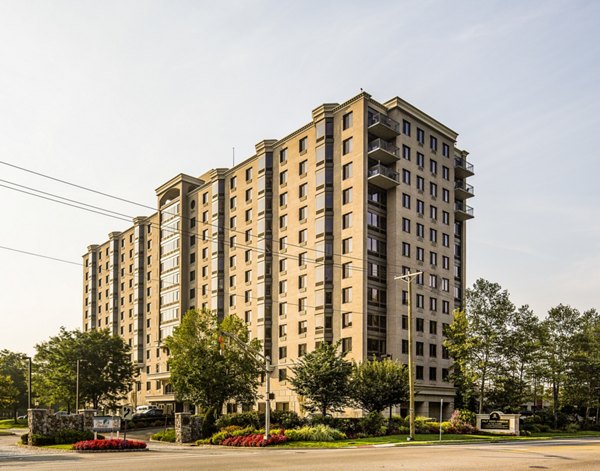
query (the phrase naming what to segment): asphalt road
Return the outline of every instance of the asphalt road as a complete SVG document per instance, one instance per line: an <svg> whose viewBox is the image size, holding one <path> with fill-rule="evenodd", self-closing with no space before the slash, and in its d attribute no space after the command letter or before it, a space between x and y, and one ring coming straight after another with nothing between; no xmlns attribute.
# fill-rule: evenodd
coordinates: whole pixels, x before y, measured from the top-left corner
<svg viewBox="0 0 600 471"><path fill-rule="evenodd" d="M328 470L360 471L365 470L525 470L547 469L552 470L600 470L600 439L559 440L540 442L520 442L514 443L395 447L369 447L350 449L248 449L217 447L210 448L152 444L147 452L81 454L23 449L14 445L17 437L0 437L0 470L62 470L117 471L142 470L146 471L163 470L242 470L246 471L263 470L317 471Z"/></svg>

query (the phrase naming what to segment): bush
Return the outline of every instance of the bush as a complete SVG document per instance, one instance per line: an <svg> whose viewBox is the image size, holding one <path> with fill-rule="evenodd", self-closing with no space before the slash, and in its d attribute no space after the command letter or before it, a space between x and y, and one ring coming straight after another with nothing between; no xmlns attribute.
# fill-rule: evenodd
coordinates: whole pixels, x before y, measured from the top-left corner
<svg viewBox="0 0 600 471"><path fill-rule="evenodd" d="M470 411L466 410L455 410L452 415L449 421L454 428L454 433L461 434L468 434L475 433L477 430L475 426L476 414Z"/></svg>
<svg viewBox="0 0 600 471"><path fill-rule="evenodd" d="M338 430L325 425L317 425L315 426L306 426L299 429L291 430L286 430L285 433L286 437L291 441L332 441L345 439L346 435Z"/></svg>
<svg viewBox="0 0 600 471"><path fill-rule="evenodd" d="M151 436L151 439L159 441L167 442L171 442L172 443L176 442L176 433L174 429L166 429L168 430L161 431L156 433Z"/></svg>
<svg viewBox="0 0 600 471"><path fill-rule="evenodd" d="M55 444L72 444L77 442L86 440L90 440L94 438L94 433L90 431L83 431L71 429L66 429L57 432L53 435L55 439Z"/></svg>
<svg viewBox="0 0 600 471"><path fill-rule="evenodd" d="M580 430L580 426L579 425L575 423L571 423L566 426L566 432L571 433L575 433L579 431Z"/></svg>
<svg viewBox="0 0 600 471"><path fill-rule="evenodd" d="M372 412L360 419L359 424L362 433L364 433L370 436L378 436L385 435L386 430L385 423L385 419L381 413L376 412Z"/></svg>
<svg viewBox="0 0 600 471"><path fill-rule="evenodd" d="M266 441L263 434L253 434L244 436L230 437L223 440L222 445L227 446L250 447L262 447L284 443L289 439L281 432L270 436Z"/></svg>
<svg viewBox="0 0 600 471"><path fill-rule="evenodd" d="M247 427L259 428L261 425L261 420L257 411L251 411L249 412L239 413L223 415L218 419L216 420L215 425L218 430L220 430L228 426L234 425L239 426L244 428Z"/></svg>
<svg viewBox="0 0 600 471"><path fill-rule="evenodd" d="M146 449L146 442L134 440L110 439L105 439L103 440L89 440L77 442L73 445L73 449L78 450L113 450L136 449Z"/></svg>
<svg viewBox="0 0 600 471"><path fill-rule="evenodd" d="M304 425L306 421L299 416L296 412L292 411L280 411L276 410L271 412L271 423L285 429L291 429L298 428Z"/></svg>

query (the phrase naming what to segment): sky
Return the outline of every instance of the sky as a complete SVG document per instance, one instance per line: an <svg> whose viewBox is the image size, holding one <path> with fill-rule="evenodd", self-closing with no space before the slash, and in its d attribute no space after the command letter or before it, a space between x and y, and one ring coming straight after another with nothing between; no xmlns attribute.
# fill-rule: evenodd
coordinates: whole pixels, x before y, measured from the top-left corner
<svg viewBox="0 0 600 471"><path fill-rule="evenodd" d="M468 223L467 284L481 277L500 284L518 306L528 303L540 318L553 306L564 303L582 310L600 307L600 152L600 2L579 0L457 1L179 1L60 1L0 0L0 161L82 185L155 207L155 188L181 172L198 177L208 169L230 165L234 146L237 162L252 156L257 141L281 138L310 121L312 109L323 103L342 102L365 90L381 103L398 95L459 133L458 146L469 151L476 175L470 179L477 195L469 201L477 216ZM34 345L58 333L60 326L80 329L82 316L82 267L0 249L0 347L32 354ZM109 232L127 229L128 223L34 197L0 186L3 214L0 233L0 246L80 263L88 245L106 241ZM149 214L149 210L97 195L0 164L0 185L8 181L133 216Z"/></svg>

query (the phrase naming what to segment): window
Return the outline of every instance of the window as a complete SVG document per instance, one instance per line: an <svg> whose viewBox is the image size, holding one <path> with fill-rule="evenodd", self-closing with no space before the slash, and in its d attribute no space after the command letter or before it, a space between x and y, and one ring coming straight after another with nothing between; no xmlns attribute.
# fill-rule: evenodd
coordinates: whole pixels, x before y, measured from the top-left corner
<svg viewBox="0 0 600 471"><path fill-rule="evenodd" d="M424 130L417 127L417 142L422 145L424 144L425 138L425 134Z"/></svg>
<svg viewBox="0 0 600 471"><path fill-rule="evenodd" d="M345 130L353 126L353 114L354 113L350 112L342 116L342 126L343 130Z"/></svg>
<svg viewBox="0 0 600 471"><path fill-rule="evenodd" d="M307 160L304 160L299 163L299 175L305 175L307 172Z"/></svg>
<svg viewBox="0 0 600 471"><path fill-rule="evenodd" d="M307 237L307 229L299 230L298 241L302 244L307 242L308 235Z"/></svg>
<svg viewBox="0 0 600 471"><path fill-rule="evenodd" d="M352 338L350 337L346 337L348 338L342 338L342 351L343 353L347 353L352 351Z"/></svg>
<svg viewBox="0 0 600 471"><path fill-rule="evenodd" d="M352 313L350 312L345 312L347 313L342 313L342 327L344 328L352 326Z"/></svg>
<svg viewBox="0 0 600 471"><path fill-rule="evenodd" d="M416 341L416 356L424 356L424 346L423 342Z"/></svg>
<svg viewBox="0 0 600 471"><path fill-rule="evenodd" d="M416 210L417 214L422 215L424 214L424 208L425 206L424 201L418 199L417 202Z"/></svg>
<svg viewBox="0 0 600 471"><path fill-rule="evenodd" d="M305 344L299 344L298 347L298 357L302 357L302 356L306 355L307 351L307 344L303 343Z"/></svg>
<svg viewBox="0 0 600 471"><path fill-rule="evenodd" d="M343 214L342 219L342 227L343 229L347 229L351 227L352 223L352 212L347 213Z"/></svg>
<svg viewBox="0 0 600 471"><path fill-rule="evenodd" d="M306 220L307 216L307 206L304 206L299 208L298 217L299 221L301 221Z"/></svg>
<svg viewBox="0 0 600 471"><path fill-rule="evenodd" d="M402 221L402 230L407 233L410 233L411 231L411 221L407 218L403 218Z"/></svg>
<svg viewBox="0 0 600 471"><path fill-rule="evenodd" d="M449 370L446 368L442 368L442 381L447 382L449 381Z"/></svg>
<svg viewBox="0 0 600 471"><path fill-rule="evenodd" d="M424 155L421 153L417 152L417 159L416 157L417 166L421 169L425 168L424 167Z"/></svg>
<svg viewBox="0 0 600 471"><path fill-rule="evenodd" d="M345 180L352 177L352 162L345 164L342 169L342 179Z"/></svg>
<svg viewBox="0 0 600 471"><path fill-rule="evenodd" d="M445 157L449 157L449 146L447 144L443 143L442 146L442 155Z"/></svg>
<svg viewBox="0 0 600 471"><path fill-rule="evenodd" d="M434 198L436 198L438 193L438 191L437 184L430 182L430 195Z"/></svg>
<svg viewBox="0 0 600 471"><path fill-rule="evenodd" d="M347 287L342 289L342 303L350 303L352 300L352 287Z"/></svg>
<svg viewBox="0 0 600 471"><path fill-rule="evenodd" d="M237 184L237 178L236 176L232 176L230 180L230 189L235 189Z"/></svg>
<svg viewBox="0 0 600 471"><path fill-rule="evenodd" d="M299 152L302 153L306 152L308 144L308 138L306 137L304 137L299 140Z"/></svg>
<svg viewBox="0 0 600 471"><path fill-rule="evenodd" d="M250 202L252 199L252 188L247 188L245 192L245 200L246 202Z"/></svg>
<svg viewBox="0 0 600 471"><path fill-rule="evenodd" d="M245 242L251 242L252 234L251 229L249 229L245 231Z"/></svg>
<svg viewBox="0 0 600 471"><path fill-rule="evenodd" d="M433 152L435 152L437 151L438 143L437 138L433 136L430 136L430 147Z"/></svg>
<svg viewBox="0 0 600 471"><path fill-rule="evenodd" d="M285 163L287 160L287 156L288 152L287 148L285 148L281 150L279 154L279 160L281 164Z"/></svg>
<svg viewBox="0 0 600 471"><path fill-rule="evenodd" d="M437 298L433 297L430 297L430 310L434 312L438 311L437 310Z"/></svg>
<svg viewBox="0 0 600 471"><path fill-rule="evenodd" d="M279 249L282 250L286 250L287 248L287 236L283 236L285 237L281 237L279 241Z"/></svg>
<svg viewBox="0 0 600 471"><path fill-rule="evenodd" d="M449 239L449 235L445 233L443 233L442 236L443 236L442 238L443 246L445 247L449 247L450 244Z"/></svg>
<svg viewBox="0 0 600 471"><path fill-rule="evenodd" d="M344 140L343 143L343 150L342 148L343 155L345 155L351 152L352 152L353 145L353 141L352 137L349 138Z"/></svg>
<svg viewBox="0 0 600 471"><path fill-rule="evenodd" d="M306 264L307 256L307 252L303 252L298 255L298 265L301 266L305 266Z"/></svg>
<svg viewBox="0 0 600 471"><path fill-rule="evenodd" d="M252 270L246 270L244 275L244 279L245 283L250 283L252 280Z"/></svg>
<svg viewBox="0 0 600 471"><path fill-rule="evenodd" d="M288 219L287 214L285 215L280 216L279 221L279 227L282 228L286 228Z"/></svg>
<svg viewBox="0 0 600 471"><path fill-rule="evenodd" d="M405 169L403 169L402 174L402 182L405 184L410 186L411 174L409 170Z"/></svg>
<svg viewBox="0 0 600 471"><path fill-rule="evenodd" d="M424 306L424 296L421 294L417 294L416 297L416 307L422 309Z"/></svg>
<svg viewBox="0 0 600 471"><path fill-rule="evenodd" d="M423 380L424 378L424 367L420 365L417 365L415 371L416 380Z"/></svg>
<svg viewBox="0 0 600 471"><path fill-rule="evenodd" d="M419 332L424 332L424 319L422 318L418 318L417 316L416 321L416 331Z"/></svg>
<svg viewBox="0 0 600 471"><path fill-rule="evenodd" d="M442 166L442 178L445 180L449 180L449 168L445 166Z"/></svg>
<svg viewBox="0 0 600 471"><path fill-rule="evenodd" d="M284 303L279 303L278 308L280 317L285 317L287 314L287 303L283 302Z"/></svg>
<svg viewBox="0 0 600 471"><path fill-rule="evenodd" d="M207 204L208 202L208 192L204 192L202 196L202 200L203 204Z"/></svg>
<svg viewBox="0 0 600 471"><path fill-rule="evenodd" d="M402 198L402 203L404 208L409 209L410 209L410 195L403 193Z"/></svg>
<svg viewBox="0 0 600 471"><path fill-rule="evenodd" d="M299 197L302 198L307 196L307 191L308 185L309 184L305 183L299 186Z"/></svg>
<svg viewBox="0 0 600 471"><path fill-rule="evenodd" d="M298 276L298 289L306 289L307 285L307 275L305 274Z"/></svg>
<svg viewBox="0 0 600 471"><path fill-rule="evenodd" d="M449 203L450 197L450 195L449 190L448 190L444 188L442 192L442 197L444 202Z"/></svg>
<svg viewBox="0 0 600 471"><path fill-rule="evenodd" d="M287 269L287 258L283 258L279 260L279 271L281 272L285 272Z"/></svg>
<svg viewBox="0 0 600 471"><path fill-rule="evenodd" d="M305 334L307 331L307 321L305 320L298 322L298 334Z"/></svg>
<svg viewBox="0 0 600 471"><path fill-rule="evenodd" d="M287 174L288 174L287 170L283 170L285 171L280 172L279 179L280 185L283 185L287 183Z"/></svg>
<svg viewBox="0 0 600 471"><path fill-rule="evenodd" d="M298 312L303 313L306 309L306 298L299 298L297 308L298 306Z"/></svg>
<svg viewBox="0 0 600 471"><path fill-rule="evenodd" d="M432 381L436 381L437 379L437 371L436 367L429 367L429 380Z"/></svg>
<svg viewBox="0 0 600 471"><path fill-rule="evenodd" d="M252 219L252 209L250 208L245 211L245 220L246 222L250 222Z"/></svg>
<svg viewBox="0 0 600 471"><path fill-rule="evenodd" d="M449 225L449 212L445 211L442 211L442 223L446 225Z"/></svg>
<svg viewBox="0 0 600 471"><path fill-rule="evenodd" d="M437 288L437 275L431 274L429 276L429 286L432 288ZM436 298L431 298L434 299Z"/></svg>
<svg viewBox="0 0 600 471"><path fill-rule="evenodd" d="M279 347L279 359L285 359L287 356L287 347L285 346L281 347Z"/></svg>
<svg viewBox="0 0 600 471"><path fill-rule="evenodd" d="M352 262L347 262L342 265L342 277L343 279L348 278L351 276Z"/></svg>
<svg viewBox="0 0 600 471"><path fill-rule="evenodd" d="M406 257L410 257L410 245L411 244L404 242L402 244L402 255Z"/></svg>
<svg viewBox="0 0 600 471"><path fill-rule="evenodd" d="M419 176L417 176L416 181L416 185L417 189L419 192L423 192L424 191L425 181L423 177Z"/></svg>
<svg viewBox="0 0 600 471"><path fill-rule="evenodd" d="M236 275L231 275L230 278L229 286L233 288L236 286Z"/></svg>
<svg viewBox="0 0 600 471"><path fill-rule="evenodd" d="M445 359L449 359L450 357L449 351L447 347L443 346L442 347L442 358Z"/></svg>
<svg viewBox="0 0 600 471"><path fill-rule="evenodd" d="M245 258L245 262L250 262L252 259L252 251L253 250L249 249L245 251L245 255L244 260Z"/></svg>
<svg viewBox="0 0 600 471"><path fill-rule="evenodd" d="M404 315L402 317L402 329L404 330L408 330L408 316Z"/></svg>
<svg viewBox="0 0 600 471"><path fill-rule="evenodd" d="M279 197L279 202L280 206L286 206L288 201L288 193L286 192L282 193L281 193Z"/></svg>
<svg viewBox="0 0 600 471"><path fill-rule="evenodd" d="M442 301L442 313L445 314L449 314L449 301Z"/></svg>
<svg viewBox="0 0 600 471"><path fill-rule="evenodd" d="M411 124L409 121L405 120L403 120L402 127L403 131L402 131L406 136L410 136L411 134Z"/></svg>
<svg viewBox="0 0 600 471"><path fill-rule="evenodd" d="M287 280L283 280L279 281L279 294L283 294L287 293Z"/></svg>
<svg viewBox="0 0 600 471"><path fill-rule="evenodd" d="M430 320L429 323L429 330L430 334L437 334L437 322L433 320Z"/></svg>
<svg viewBox="0 0 600 471"><path fill-rule="evenodd" d="M445 256L442 256L442 267L447 270L449 270L449 257Z"/></svg>
<svg viewBox="0 0 600 471"><path fill-rule="evenodd" d="M347 238L342 240L342 253L345 254L350 253L352 250L352 238Z"/></svg>
<svg viewBox="0 0 600 471"><path fill-rule="evenodd" d="M430 240L433 244L437 243L437 230L432 228L430 228Z"/></svg>
<svg viewBox="0 0 600 471"><path fill-rule="evenodd" d="M285 325L280 325L278 330L279 332L279 337L285 337L287 334L287 325L283 324Z"/></svg>
<svg viewBox="0 0 600 471"><path fill-rule="evenodd" d="M430 170L433 175L436 175L437 173L437 163L435 160L431 159L430 162Z"/></svg>
<svg viewBox="0 0 600 471"><path fill-rule="evenodd" d="M236 226L237 217L235 216L234 216L230 218L230 228L235 228Z"/></svg>
<svg viewBox="0 0 600 471"><path fill-rule="evenodd" d="M437 208L436 206L430 205L430 218L433 220L437 220L438 213Z"/></svg>
<svg viewBox="0 0 600 471"><path fill-rule="evenodd" d="M251 181L252 179L252 168L250 167L245 170L245 177L247 182Z"/></svg>
<svg viewBox="0 0 600 471"><path fill-rule="evenodd" d="M417 223L416 227L416 231L417 237L423 238L424 236L424 225L420 223Z"/></svg>
<svg viewBox="0 0 600 471"><path fill-rule="evenodd" d="M344 189L342 193L342 204L348 204L352 202L352 188L346 188L348 189Z"/></svg>

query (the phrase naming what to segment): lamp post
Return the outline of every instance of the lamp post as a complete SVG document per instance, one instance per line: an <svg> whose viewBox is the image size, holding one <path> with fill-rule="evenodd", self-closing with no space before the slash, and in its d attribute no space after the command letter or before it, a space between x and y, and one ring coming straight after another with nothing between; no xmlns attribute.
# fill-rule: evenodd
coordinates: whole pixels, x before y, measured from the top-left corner
<svg viewBox="0 0 600 471"><path fill-rule="evenodd" d="M31 409L32 389L32 358L28 356L29 357L25 357L28 359L28 410Z"/></svg>
<svg viewBox="0 0 600 471"><path fill-rule="evenodd" d="M78 413L79 409L79 389L80 369L80 359L77 359L76 364L76 404L75 413Z"/></svg>
<svg viewBox="0 0 600 471"><path fill-rule="evenodd" d="M250 348L240 339L236 336L228 332L220 331L219 333L233 340L244 349L245 352L261 359L264 361L265 383L266 394L265 407L265 434L264 436L265 440L269 438L270 434L270 376L272 367L271 366L271 360L269 355L264 355L258 351Z"/></svg>
<svg viewBox="0 0 600 471"><path fill-rule="evenodd" d="M406 282L408 286L408 297L407 301L408 321L408 357L409 379L409 435L408 440L411 441L415 439L415 420L414 389L415 374L414 373L414 359L413 336L413 325L411 304L412 284L413 278L422 274L422 272L415 272L413 273L408 273L404 275L396 276L394 280L402 280Z"/></svg>

